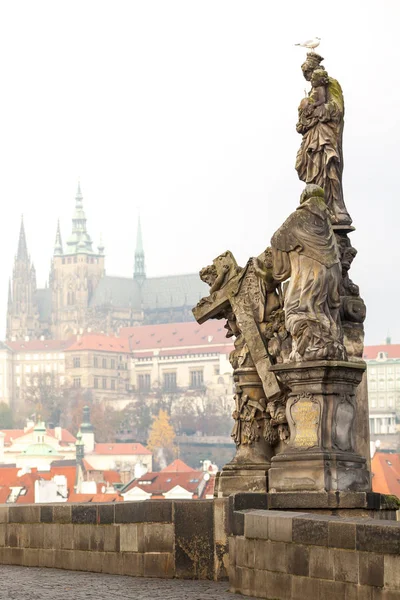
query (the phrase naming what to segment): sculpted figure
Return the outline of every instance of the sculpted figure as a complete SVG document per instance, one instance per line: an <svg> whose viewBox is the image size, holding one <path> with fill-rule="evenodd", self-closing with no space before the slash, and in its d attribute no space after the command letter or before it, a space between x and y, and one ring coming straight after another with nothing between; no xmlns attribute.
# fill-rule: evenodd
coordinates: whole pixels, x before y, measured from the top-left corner
<svg viewBox="0 0 400 600"><path fill-rule="evenodd" d="M290 361L297 361L327 359L345 359L339 313L341 304L340 295L340 286L342 276L339 251L331 223L330 214L324 200L324 191L316 185L308 185L301 195L299 207L285 222L273 236L271 242L273 257L273 275L275 280L282 282L290 278L284 298L285 325L292 337L292 350L290 354Z"/></svg>
<svg viewBox="0 0 400 600"><path fill-rule="evenodd" d="M258 319L258 323L265 323L274 311L281 308L281 290L279 282L275 281L273 274L273 265L271 248L268 247L260 257L251 259L254 270L258 278L260 293L260 299Z"/></svg>
<svg viewBox="0 0 400 600"><path fill-rule="evenodd" d="M315 184L323 188L325 192L325 201L332 214L333 224L350 225L352 221L346 208L344 201L342 184L343 158L342 143L344 119L344 103L342 90L338 82L329 76L324 68L320 64L323 58L315 53L308 53L306 62L302 65L303 75L312 85L312 89L309 95L301 101L298 111L299 119L295 130L303 136L301 145L296 157L296 168L300 180L308 184Z"/></svg>

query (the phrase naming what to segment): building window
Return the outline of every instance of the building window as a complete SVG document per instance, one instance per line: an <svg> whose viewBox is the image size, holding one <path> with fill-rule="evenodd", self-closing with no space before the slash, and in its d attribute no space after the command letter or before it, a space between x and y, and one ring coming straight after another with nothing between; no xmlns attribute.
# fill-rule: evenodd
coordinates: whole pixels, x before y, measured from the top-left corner
<svg viewBox="0 0 400 600"><path fill-rule="evenodd" d="M102 360L102 368L107 368L107 360L108 359L104 358Z"/></svg>
<svg viewBox="0 0 400 600"><path fill-rule="evenodd" d="M111 359L111 368L114 369L115 369L115 359Z"/></svg>
<svg viewBox="0 0 400 600"><path fill-rule="evenodd" d="M111 389L114 390L115 390L115 380L113 379L111 379Z"/></svg>
<svg viewBox="0 0 400 600"><path fill-rule="evenodd" d="M73 367L76 368L80 368L81 364L80 363L80 357L74 357L73 360Z"/></svg>
<svg viewBox="0 0 400 600"><path fill-rule="evenodd" d="M379 405L380 407L384 407L385 405L385 398L384 396L380 396L379 399Z"/></svg>
<svg viewBox="0 0 400 600"><path fill-rule="evenodd" d="M107 389L107 380L108 379L104 378L102 380L102 387L103 389Z"/></svg>
<svg viewBox="0 0 400 600"><path fill-rule="evenodd" d="M195 370L190 372L190 384L192 388L199 388L203 386L204 381L203 374L203 370Z"/></svg>
<svg viewBox="0 0 400 600"><path fill-rule="evenodd" d="M389 396L388 399L388 407L389 407L393 408L394 406L394 398L393 396Z"/></svg>
<svg viewBox="0 0 400 600"><path fill-rule="evenodd" d="M165 390L170 390L168 391L176 390L177 386L176 377L176 372L168 372L163 374L163 381L164 385L163 386Z"/></svg>
<svg viewBox="0 0 400 600"><path fill-rule="evenodd" d="M98 378L94 378L94 388L97 389L98 389L99 385L98 387Z"/></svg>
<svg viewBox="0 0 400 600"><path fill-rule="evenodd" d="M81 378L74 378L73 381L73 387L76 388L80 388L81 386Z"/></svg>
<svg viewBox="0 0 400 600"><path fill-rule="evenodd" d="M150 390L150 387L151 381L149 372L144 374L139 374L138 377L138 385L139 391L146 391Z"/></svg>
<svg viewBox="0 0 400 600"><path fill-rule="evenodd" d="M376 399L374 396L372 399L371 397L371 406L372 408L376 408L377 404Z"/></svg>
<svg viewBox="0 0 400 600"><path fill-rule="evenodd" d="M97 368L98 366L98 358L96 355L94 358L94 367Z"/></svg>

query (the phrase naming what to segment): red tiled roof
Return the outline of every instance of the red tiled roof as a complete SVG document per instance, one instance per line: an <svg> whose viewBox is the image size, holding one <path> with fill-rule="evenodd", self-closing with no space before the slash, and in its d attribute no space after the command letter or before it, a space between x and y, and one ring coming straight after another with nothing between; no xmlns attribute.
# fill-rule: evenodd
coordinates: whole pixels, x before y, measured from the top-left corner
<svg viewBox="0 0 400 600"><path fill-rule="evenodd" d="M102 493L90 494L72 493L68 499L68 502L76 503L101 502L110 502L123 501L123 497L116 493L109 493L111 494Z"/></svg>
<svg viewBox="0 0 400 600"><path fill-rule="evenodd" d="M4 429L0 430L5 434L4 442L5 446L9 446L19 438L23 436L27 435L33 432L33 426L31 428L25 431L22 429ZM69 431L65 429L61 429L61 438L60 443L66 443L75 444L76 439ZM46 429L46 434L52 437L56 438L55 429Z"/></svg>
<svg viewBox="0 0 400 600"><path fill-rule="evenodd" d="M130 351L128 341L127 339L114 336L110 336L99 334L85 334L68 347L68 351L74 351L91 350L121 353L129 353Z"/></svg>
<svg viewBox="0 0 400 600"><path fill-rule="evenodd" d="M175 459L172 463L160 471L161 473L168 472L178 473L179 472L194 472L195 470L187 465L180 459Z"/></svg>
<svg viewBox="0 0 400 600"><path fill-rule="evenodd" d="M363 358L370 360L377 359L379 352L383 352L387 354L387 358L394 359L400 359L400 344L384 344L386 345L381 345L365 346L364 349Z"/></svg>
<svg viewBox="0 0 400 600"><path fill-rule="evenodd" d="M371 470L373 474L372 481L372 485L373 491L378 493L395 495L400 498L400 454L376 452L372 459L371 466Z"/></svg>
<svg viewBox="0 0 400 600"><path fill-rule="evenodd" d="M39 471L36 469L32 469L31 472L18 476L22 470L14 467L0 467L0 487L25 487L27 492L23 495L18 497L17 503L34 503L34 482L41 479L45 480L49 480L53 479L55 475L65 475L67 482L67 487L70 495L74 489L76 473L76 466L52 466L50 471Z"/></svg>
<svg viewBox="0 0 400 600"><path fill-rule="evenodd" d="M140 443L95 443L94 454L117 455L121 454L128 455L151 455L152 453Z"/></svg>
<svg viewBox="0 0 400 600"><path fill-rule="evenodd" d="M168 492L176 486L180 486L189 492L195 494L200 483L202 482L204 475L204 471L192 471L190 472L177 473L165 472L150 472L132 481L126 489L124 489L124 493L136 487L137 487L146 492L158 497L163 497L162 494ZM150 482L151 483L141 483L144 482Z"/></svg>
<svg viewBox="0 0 400 600"><path fill-rule="evenodd" d="M67 340L55 340L51 339L47 340L32 340L26 341L22 340L12 341L7 341L7 345L12 351L17 352L31 352L33 351L38 352L61 351L67 349L70 345L74 343L75 338L74 337Z"/></svg>
<svg viewBox="0 0 400 600"><path fill-rule="evenodd" d="M105 482L110 484L117 483L121 483L121 480L120 473L116 471L112 470L106 470L104 471L103 472L103 477Z"/></svg>
<svg viewBox="0 0 400 600"><path fill-rule="evenodd" d="M192 322L138 326L139 327L128 327L120 329L120 336L129 339L130 347L133 352L152 349L203 346L213 348L213 346L232 346L232 342L226 338L226 330L224 327L224 322L219 320L210 320L201 325Z"/></svg>

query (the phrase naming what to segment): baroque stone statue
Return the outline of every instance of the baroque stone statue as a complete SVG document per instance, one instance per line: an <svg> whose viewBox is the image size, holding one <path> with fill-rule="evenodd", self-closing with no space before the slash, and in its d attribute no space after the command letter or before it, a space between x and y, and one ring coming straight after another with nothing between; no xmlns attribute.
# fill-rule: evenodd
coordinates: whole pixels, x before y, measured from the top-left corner
<svg viewBox="0 0 400 600"><path fill-rule="evenodd" d="M339 313L341 304L340 295L340 285L342 276L339 251L332 227L329 211L324 200L324 191L316 185L307 185L300 198L300 206L288 218L273 236L271 242L273 258L273 276L276 281L282 282L290 278L284 297L285 324L292 337L292 350L288 360L292 361L331 359L341 360L345 357Z"/></svg>
<svg viewBox="0 0 400 600"><path fill-rule="evenodd" d="M344 101L341 86L335 79L331 78L321 64L324 58L311 51L302 67L303 75L307 81L311 81L312 88L310 93L300 102L296 130L303 136L301 145L296 157L296 169L300 180L308 184L315 184L323 188L325 192L325 201L332 214L333 223L340 225L350 225L352 221L345 205L342 186L343 158L342 142L344 121Z"/></svg>

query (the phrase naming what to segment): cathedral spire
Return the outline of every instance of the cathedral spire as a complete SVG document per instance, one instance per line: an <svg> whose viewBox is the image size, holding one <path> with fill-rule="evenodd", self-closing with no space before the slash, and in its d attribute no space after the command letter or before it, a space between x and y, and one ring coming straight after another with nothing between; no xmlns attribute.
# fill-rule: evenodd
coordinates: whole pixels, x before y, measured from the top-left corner
<svg viewBox="0 0 400 600"><path fill-rule="evenodd" d="M58 219L57 226L56 236L54 250L54 255L61 255L63 254L62 237L61 239L60 223Z"/></svg>
<svg viewBox="0 0 400 600"><path fill-rule="evenodd" d="M145 258L143 244L141 224L140 215L138 221L137 234L135 255L134 278L136 280L142 284L146 277L145 268Z"/></svg>
<svg viewBox="0 0 400 600"><path fill-rule="evenodd" d="M8 292L8 312L10 312L12 307L12 294L11 279L9 279Z"/></svg>
<svg viewBox="0 0 400 600"><path fill-rule="evenodd" d="M79 181L75 198L75 210L72 221L72 233L67 240L66 247L66 254L76 254L78 253L93 254L92 241L86 229L86 216L83 207L83 198L80 185Z"/></svg>
<svg viewBox="0 0 400 600"><path fill-rule="evenodd" d="M19 237L17 255L17 260L23 261L27 261L29 260L27 248L26 238L24 226L23 215L21 218L21 223Z"/></svg>

